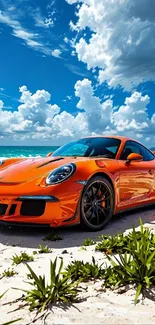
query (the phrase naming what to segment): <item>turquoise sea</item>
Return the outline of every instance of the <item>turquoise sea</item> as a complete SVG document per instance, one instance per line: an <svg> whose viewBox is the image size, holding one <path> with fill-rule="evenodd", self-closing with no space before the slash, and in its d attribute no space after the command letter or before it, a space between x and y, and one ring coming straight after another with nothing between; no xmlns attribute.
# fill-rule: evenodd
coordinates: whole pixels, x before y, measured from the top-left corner
<svg viewBox="0 0 155 325"><path fill-rule="evenodd" d="M0 158L4 158L23 157L44 157L50 152L52 152L58 148L59 147L53 146L0 146Z"/></svg>

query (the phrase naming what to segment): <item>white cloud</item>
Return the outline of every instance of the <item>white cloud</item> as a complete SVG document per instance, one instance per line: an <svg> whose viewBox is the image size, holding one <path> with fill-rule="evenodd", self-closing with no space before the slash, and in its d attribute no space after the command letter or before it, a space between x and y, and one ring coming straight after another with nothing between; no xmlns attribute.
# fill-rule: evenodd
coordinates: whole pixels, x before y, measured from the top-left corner
<svg viewBox="0 0 155 325"><path fill-rule="evenodd" d="M111 98L106 98L101 101L99 97L95 96L95 91L91 81L85 78L85 79L77 81L75 85L75 95L78 99L77 108L79 110L75 116L66 111L62 111L57 104L51 104L51 94L45 90L38 90L33 94L24 86L20 87L19 90L21 94L20 99L20 104L16 111L6 110L3 101L0 101L0 137L3 137L3 141L11 140L14 141L22 141L33 140L37 142L38 140L47 141L54 144L60 144L73 139L88 135L103 134L120 134L139 139L150 144L154 144L155 140L155 114L149 117L147 109L150 99L148 95L143 95L139 92L133 92L131 96L126 98L122 106L115 108ZM147 138L151 138L150 142Z"/></svg>
<svg viewBox="0 0 155 325"><path fill-rule="evenodd" d="M12 33L15 37L19 38L25 41L28 46L35 48L42 47L42 43L41 45L37 40L38 34L34 33L32 33L23 28L20 23L17 19L13 18L8 14L5 13L0 10L0 22L5 24L12 28L13 32Z"/></svg>
<svg viewBox="0 0 155 325"><path fill-rule="evenodd" d="M22 113L21 114L25 120L29 120L33 122L34 124L37 123L40 125L45 125L47 119L49 118L53 118L53 116L59 113L60 109L56 104L54 105L48 104L51 98L50 94L47 91L43 90L39 90L34 94L33 94L29 91L28 91L26 86L24 86L19 89L20 93L21 91L21 96L20 101L24 103L18 107L19 113Z"/></svg>
<svg viewBox="0 0 155 325"><path fill-rule="evenodd" d="M65 99L61 101L65 102L72 101L72 99L73 99L71 95L67 95Z"/></svg>
<svg viewBox="0 0 155 325"><path fill-rule="evenodd" d="M53 56L57 58L60 58L61 54L62 53L60 49L55 49L51 52L52 56Z"/></svg>
<svg viewBox="0 0 155 325"><path fill-rule="evenodd" d="M83 30L87 36L78 36L79 40L75 39L75 48L79 60L87 64L88 69L99 68L99 82L101 83L106 81L111 88L120 85L128 90L146 81L155 81L155 9L155 2L151 0L83 0L79 1L73 0L65 0L70 4L79 3L78 8L76 7L77 22L75 26L71 21L71 29ZM86 27L88 27L92 33L91 35L87 33Z"/></svg>
<svg viewBox="0 0 155 325"><path fill-rule="evenodd" d="M66 1L70 4L74 4L81 1L77 0L68 0Z"/></svg>
<svg viewBox="0 0 155 325"><path fill-rule="evenodd" d="M21 104L16 111L6 110L4 108L4 103L0 100L0 136L3 136L4 140L5 141L9 140L14 141L26 141L30 139L36 140L49 140L54 139L54 141L69 139L73 137L79 137L80 134L87 134L87 124L85 116L81 113L77 114L75 117L66 111L60 112L60 109L57 104L50 104L51 96L48 91L42 90L38 90L33 94L28 90L26 86L21 86L19 90L21 94L20 100Z"/></svg>
<svg viewBox="0 0 155 325"><path fill-rule="evenodd" d="M69 39L66 37L65 36L64 41L65 43L69 43Z"/></svg>
<svg viewBox="0 0 155 325"><path fill-rule="evenodd" d="M68 95L66 97L70 102L72 100L72 96Z"/></svg>
<svg viewBox="0 0 155 325"><path fill-rule="evenodd" d="M1 99L0 101L0 109L2 109L4 105L3 101Z"/></svg>
<svg viewBox="0 0 155 325"><path fill-rule="evenodd" d="M75 24L71 21L70 20L69 26L72 31L74 31L78 30L78 29Z"/></svg>
<svg viewBox="0 0 155 325"><path fill-rule="evenodd" d="M101 103L99 98L94 95L94 90L92 86L91 81L87 79L83 79L82 81L78 81L75 86L75 95L80 98L79 102L78 102L77 106L79 109L83 109L85 112L86 117L88 125L89 132L102 133L105 131L106 127L112 128L111 124L112 116L112 109L113 105L112 101L108 99L103 103Z"/></svg>
<svg viewBox="0 0 155 325"><path fill-rule="evenodd" d="M26 137L28 136L32 138L38 127L45 127L47 124L47 120L50 119L52 120L54 116L60 112L60 109L56 104L52 105L47 103L51 100L51 95L47 91L43 90L38 90L34 95L29 91L26 86L23 86L18 89L21 93L20 101L22 104L18 108L18 110L13 112L8 110L7 111L3 109L3 103L1 100L0 111L0 135L3 131L7 138L8 131L12 135L14 139L18 139L18 134L24 133ZM20 140L20 134L19 137Z"/></svg>
<svg viewBox="0 0 155 325"><path fill-rule="evenodd" d="M42 40L42 38L39 33L29 31L28 29L24 28L18 19L18 15L12 14L12 12L8 11L1 11L0 9L0 23L2 23L8 26L12 29L12 35L24 41L25 44L34 50L38 51L46 55L50 56L52 51L52 54L52 55L58 58L60 58L61 50L57 49L53 51L51 49L50 47L46 46ZM40 25L40 27L45 27L47 28L53 25L53 21L51 17L43 19L41 15L40 16L37 10L35 18L36 24Z"/></svg>
<svg viewBox="0 0 155 325"><path fill-rule="evenodd" d="M16 11L16 7L14 6L10 6L9 8L8 6L8 11Z"/></svg>
<svg viewBox="0 0 155 325"><path fill-rule="evenodd" d="M134 91L131 96L126 98L123 105L116 108L111 97L101 102L100 98L95 96L91 81L87 79L85 79L77 82L75 86L75 95L80 98L77 107L80 109L84 110L83 115L85 116L85 120L87 124L87 129L90 134L117 134L124 135L135 138L140 139L145 142L146 138L152 134L152 144L155 140L155 114L153 114L152 118L149 118L148 111L147 107L150 102L150 99L148 95L143 96L142 93Z"/></svg>
<svg viewBox="0 0 155 325"><path fill-rule="evenodd" d="M47 5L46 10L47 11L43 14L40 7L35 7L35 9L31 7L30 14L34 20L35 22L35 26L42 28L49 29L49 28L53 28L56 20L56 13L55 6L55 2L51 2L50 5L51 6Z"/></svg>
<svg viewBox="0 0 155 325"><path fill-rule="evenodd" d="M42 47L43 45L37 41L35 40L38 36L38 34L31 33L26 31L22 29L15 29L13 32L13 34L14 36L23 40L27 43L28 46L36 48L37 47Z"/></svg>
<svg viewBox="0 0 155 325"><path fill-rule="evenodd" d="M42 17L40 13L39 15L39 11L38 13L33 16L33 17L35 21L35 26L45 28L49 28L54 26L54 20L51 18L46 17Z"/></svg>
<svg viewBox="0 0 155 325"><path fill-rule="evenodd" d="M68 63L64 65L68 68L69 72L70 71L74 74L75 74L79 76L85 77L89 76L89 73L87 71L83 71L78 65L70 64L72 63Z"/></svg>
<svg viewBox="0 0 155 325"><path fill-rule="evenodd" d="M115 124L118 131L122 131L124 132L129 130L133 130L136 132L137 130L142 132L146 129L149 131L150 124L151 122L148 116L147 107L150 101L150 99L148 95L142 96L142 94L138 92L134 92L131 96L126 98L125 101L124 105L120 106L118 110L118 111L113 113L113 116L114 126Z"/></svg>

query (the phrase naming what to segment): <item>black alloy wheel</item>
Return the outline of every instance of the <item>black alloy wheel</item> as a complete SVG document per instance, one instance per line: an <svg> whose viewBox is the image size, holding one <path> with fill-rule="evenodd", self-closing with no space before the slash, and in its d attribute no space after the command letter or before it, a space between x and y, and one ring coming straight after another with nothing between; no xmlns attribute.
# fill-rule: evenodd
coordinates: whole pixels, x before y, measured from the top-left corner
<svg viewBox="0 0 155 325"><path fill-rule="evenodd" d="M84 227L88 229L88 230L97 231L101 230L110 220L113 214L114 206L114 192L112 187L109 181L105 178L101 176L96 176L91 179L87 184L84 190L81 200L81 223Z"/></svg>

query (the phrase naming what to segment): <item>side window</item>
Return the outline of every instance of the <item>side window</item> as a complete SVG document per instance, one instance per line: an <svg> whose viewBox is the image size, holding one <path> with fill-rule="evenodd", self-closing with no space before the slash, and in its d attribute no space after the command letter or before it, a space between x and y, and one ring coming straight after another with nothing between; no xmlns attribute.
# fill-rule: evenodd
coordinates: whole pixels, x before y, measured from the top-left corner
<svg viewBox="0 0 155 325"><path fill-rule="evenodd" d="M143 159L143 161L147 161L154 160L155 158L153 154L151 152L141 145L133 141L127 141L121 155L120 159L123 160L127 160L128 155L132 153L137 153L141 155L142 155Z"/></svg>
<svg viewBox="0 0 155 325"><path fill-rule="evenodd" d="M141 146L142 148L143 153L142 151L143 161L150 161L155 159L155 157L150 151L145 148L146 147Z"/></svg>
<svg viewBox="0 0 155 325"><path fill-rule="evenodd" d="M128 155L132 153L137 153L142 155L142 152L140 146L139 147L138 143L131 141L127 141L121 155L120 159L123 160L127 160Z"/></svg>

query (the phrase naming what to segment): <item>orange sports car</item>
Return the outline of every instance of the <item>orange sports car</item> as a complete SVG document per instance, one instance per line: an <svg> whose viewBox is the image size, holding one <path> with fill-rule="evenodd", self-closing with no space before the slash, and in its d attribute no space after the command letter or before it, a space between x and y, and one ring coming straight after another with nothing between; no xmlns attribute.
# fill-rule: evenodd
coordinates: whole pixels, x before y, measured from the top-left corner
<svg viewBox="0 0 155 325"><path fill-rule="evenodd" d="M154 153L138 142L128 138L116 136L97 136L85 138L66 144L44 158L19 158L9 159L0 162L0 221L6 224L31 224L49 225L52 227L80 223L87 228L94 231L101 230L109 221L113 215L119 212L155 203L155 158Z"/></svg>

